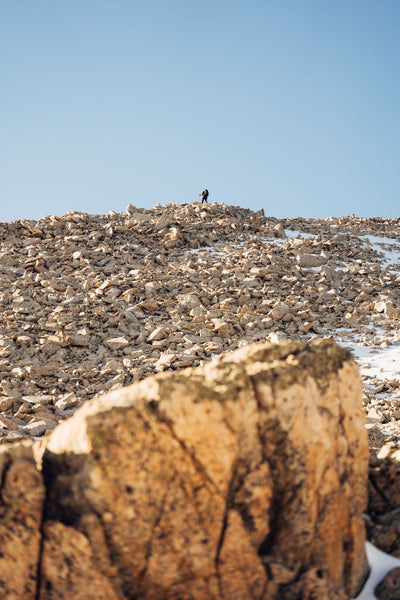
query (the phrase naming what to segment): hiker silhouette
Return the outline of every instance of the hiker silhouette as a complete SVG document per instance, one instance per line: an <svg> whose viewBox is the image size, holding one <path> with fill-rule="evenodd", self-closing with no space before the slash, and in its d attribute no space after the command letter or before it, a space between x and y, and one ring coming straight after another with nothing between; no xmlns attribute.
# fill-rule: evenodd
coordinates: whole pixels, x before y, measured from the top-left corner
<svg viewBox="0 0 400 600"><path fill-rule="evenodd" d="M209 193L207 189L202 190L204 191L198 196L202 196L202 204L204 203L208 203L208 199Z"/></svg>

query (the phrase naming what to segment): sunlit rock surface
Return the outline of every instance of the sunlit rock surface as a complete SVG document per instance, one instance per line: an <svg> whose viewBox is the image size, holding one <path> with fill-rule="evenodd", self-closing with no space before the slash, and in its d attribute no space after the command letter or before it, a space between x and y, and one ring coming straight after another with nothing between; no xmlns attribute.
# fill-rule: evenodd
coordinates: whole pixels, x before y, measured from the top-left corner
<svg viewBox="0 0 400 600"><path fill-rule="evenodd" d="M56 599L72 598L211 599L276 599L287 598L347 600L357 594L367 573L363 513L366 503L368 448L364 414L360 405L361 387L358 368L347 351L327 340L315 343L288 342L278 346L266 344L250 345L214 360L201 368L160 374L87 403L51 434L43 455L43 479L46 490L45 503L40 472L33 470L35 493L20 501L25 511L37 514L32 530L39 532L40 544L29 550L30 560L37 565L36 587L25 598ZM10 550L0 558L0 574L13 569L25 576L26 553L22 547L17 553ZM10 474L19 458L5 448L1 456ZM8 526L15 507L5 505L0 523ZM40 461L40 448L35 447L35 454ZM31 580L26 573L26 590ZM27 458L30 470L35 463Z"/></svg>

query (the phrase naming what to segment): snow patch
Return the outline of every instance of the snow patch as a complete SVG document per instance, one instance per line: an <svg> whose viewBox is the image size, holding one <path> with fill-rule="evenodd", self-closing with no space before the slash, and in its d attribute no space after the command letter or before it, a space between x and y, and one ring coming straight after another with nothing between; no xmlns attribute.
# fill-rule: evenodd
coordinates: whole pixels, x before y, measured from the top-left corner
<svg viewBox="0 0 400 600"><path fill-rule="evenodd" d="M391 270L400 271L400 243L397 241L390 238L369 235L367 236L360 236L360 240L369 243L374 250L383 258L383 262L387 263Z"/></svg>
<svg viewBox="0 0 400 600"><path fill-rule="evenodd" d="M363 374L371 378L392 380L400 377L400 347L398 346L384 348L366 347L357 343L352 345L352 349L354 354Z"/></svg>

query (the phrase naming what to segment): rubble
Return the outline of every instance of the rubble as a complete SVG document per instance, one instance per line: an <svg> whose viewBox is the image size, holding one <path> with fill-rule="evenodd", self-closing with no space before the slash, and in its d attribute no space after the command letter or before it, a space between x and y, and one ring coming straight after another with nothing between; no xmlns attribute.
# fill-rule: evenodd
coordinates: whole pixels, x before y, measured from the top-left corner
<svg viewBox="0 0 400 600"><path fill-rule="evenodd" d="M23 438L44 436L88 400L161 371L199 366L215 356L254 341L296 339L331 336L344 343L354 335L366 346L382 348L400 345L400 264L391 264L371 236L385 238L386 248L400 247L400 219L362 218L353 215L326 219L278 219L237 206L192 204L157 206L150 210L129 206L125 212L96 215L72 212L62 216L50 216L37 221L22 220L0 224L0 417L0 443L7 444ZM400 464L399 381L368 378L365 383L364 405L370 439L370 468L390 459L395 466ZM387 458L377 458L382 447L393 443Z"/></svg>
<svg viewBox="0 0 400 600"><path fill-rule="evenodd" d="M25 401L22 397L48 395L52 398L46 405L57 421L62 419L60 400L70 393L77 398L69 409L123 381L124 385L161 370L195 366L210 359L211 355L228 351L248 342L331 334L343 327L361 331L370 322L387 334L388 345L394 324L399 322L398 296L400 279L397 272L386 265L365 237L372 234L384 236L396 242L400 236L398 219L363 219L352 216L334 219L275 219L237 206L191 204L160 206L148 210L129 206L126 212L95 215L72 212L60 217L47 217L38 221L17 221L0 224L0 409L5 416L14 416ZM20 415L26 426L32 417L32 410L28 408ZM393 408L389 418L397 418Z"/></svg>

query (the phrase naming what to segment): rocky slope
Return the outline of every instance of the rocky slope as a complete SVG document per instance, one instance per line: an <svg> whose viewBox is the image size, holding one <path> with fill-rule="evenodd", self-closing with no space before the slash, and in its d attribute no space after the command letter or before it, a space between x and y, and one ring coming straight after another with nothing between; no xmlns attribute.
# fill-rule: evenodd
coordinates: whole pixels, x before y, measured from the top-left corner
<svg viewBox="0 0 400 600"><path fill-rule="evenodd" d="M387 261L367 236L386 237L386 249L400 249L400 219L364 219L353 216L325 219L274 219L236 206L194 204L157 206L150 211L129 206L125 212L98 216L76 213L34 221L18 221L0 224L0 443L8 443L23 438L44 436L88 399L160 371L200 365L212 357L252 341L332 336L348 346L355 338L368 348L398 346L400 266ZM395 511L391 518L398 524L398 491L387 484L399 473L400 445L399 378L365 380L364 404L368 418L371 454L371 513L379 523L382 548L400 554L399 544L388 536L383 515ZM371 536L379 537L375 527Z"/></svg>
<svg viewBox="0 0 400 600"><path fill-rule="evenodd" d="M322 220L300 219L276 220L235 206L170 205L147 210L128 207L127 212L102 216L73 213L36 221L19 221L0 224L0 387L1 433L3 442L29 435L42 435L87 399L158 371L197 365L215 355L251 341L332 334L341 326L362 333L367 344L373 344L377 332L366 327L371 322L386 332L386 343L397 343L399 273L386 267L373 248L361 236L373 233L400 240L399 220L343 218ZM287 239L284 229L313 236ZM388 404L387 420L398 413ZM395 392L397 381L389 382Z"/></svg>

